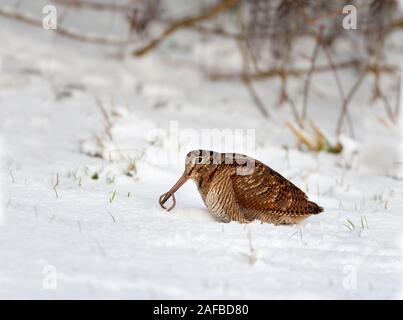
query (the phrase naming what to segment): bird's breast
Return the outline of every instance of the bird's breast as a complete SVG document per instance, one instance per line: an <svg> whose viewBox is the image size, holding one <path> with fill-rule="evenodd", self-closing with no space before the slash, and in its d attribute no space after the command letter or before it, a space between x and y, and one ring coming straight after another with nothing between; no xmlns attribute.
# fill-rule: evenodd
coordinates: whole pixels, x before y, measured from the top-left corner
<svg viewBox="0 0 403 320"><path fill-rule="evenodd" d="M220 177L218 176L211 180L207 188L200 188L199 186L199 191L206 206L210 213L217 219L221 221L228 221L227 210L226 210L230 205L228 202L231 200L229 196L230 192L230 180L226 177Z"/></svg>

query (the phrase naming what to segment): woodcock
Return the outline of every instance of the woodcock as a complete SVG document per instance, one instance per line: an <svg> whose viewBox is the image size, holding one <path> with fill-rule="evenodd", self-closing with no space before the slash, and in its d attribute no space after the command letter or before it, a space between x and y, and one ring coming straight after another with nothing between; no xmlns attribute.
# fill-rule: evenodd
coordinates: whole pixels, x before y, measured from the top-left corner
<svg viewBox="0 0 403 320"><path fill-rule="evenodd" d="M319 214L324 209L308 199L304 192L278 173L259 161L241 154L229 153L221 153L204 150L190 151L186 157L185 170L183 174L171 189L160 197L160 206L169 211L176 205L174 194L187 180L192 179L196 184L203 200L210 213L217 219L224 222L237 221L241 223L248 223L254 220L259 220L266 223L281 224L294 224L312 215ZM163 206L171 196L174 204L169 208Z"/></svg>

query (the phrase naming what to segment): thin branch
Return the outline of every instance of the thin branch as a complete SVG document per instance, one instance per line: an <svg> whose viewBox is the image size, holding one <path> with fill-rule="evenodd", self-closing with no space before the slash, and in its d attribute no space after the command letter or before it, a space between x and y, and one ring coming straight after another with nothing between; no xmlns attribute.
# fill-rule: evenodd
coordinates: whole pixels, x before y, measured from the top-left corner
<svg viewBox="0 0 403 320"><path fill-rule="evenodd" d="M54 32L61 36L82 42L87 42L96 44L101 45L107 45L120 46L125 45L129 43L128 39L115 38L109 37L105 37L98 35L86 34L82 34L72 30L63 28L59 26L56 29L48 31ZM4 7L0 7L0 16L6 18L11 19L33 26L40 28L43 28L42 21L31 16L27 14L24 14L9 8Z"/></svg>
<svg viewBox="0 0 403 320"><path fill-rule="evenodd" d="M58 26L59 28L67 17L70 12L70 8L66 8L68 9L63 10L58 19Z"/></svg>
<svg viewBox="0 0 403 320"><path fill-rule="evenodd" d="M254 265L258 259L257 252L253 245L252 236L250 228L246 226L246 236L248 240L249 248L249 253L248 258L249 256L249 261L250 265Z"/></svg>
<svg viewBox="0 0 403 320"><path fill-rule="evenodd" d="M104 105L101 100L97 97L96 98L96 103L100 111L105 122L105 132L110 141L114 140L111 132L113 125L113 123L112 123L109 115Z"/></svg>
<svg viewBox="0 0 403 320"><path fill-rule="evenodd" d="M314 25L324 20L330 20L330 19L342 16L346 15L345 14L343 11L343 8L336 8L335 10L331 10L319 16L312 18L310 18L306 19L306 23L310 25ZM359 4L355 3L354 5L356 8L361 10L363 8L363 4Z"/></svg>
<svg viewBox="0 0 403 320"><path fill-rule="evenodd" d="M249 40L245 37L245 44L248 54L249 52L250 61L251 61L254 68L256 72L260 72L259 61L258 63L258 58L253 50L253 48ZM239 43L239 47L240 46L243 44Z"/></svg>
<svg viewBox="0 0 403 320"><path fill-rule="evenodd" d="M327 46L323 46L324 51L328 60L329 64L334 75L339 92L341 99L344 100L345 98L345 96L343 88L339 74L336 67L334 63L331 55Z"/></svg>
<svg viewBox="0 0 403 320"><path fill-rule="evenodd" d="M13 185L15 182L15 180L13 174L13 170L9 170L9 174L11 178Z"/></svg>
<svg viewBox="0 0 403 320"><path fill-rule="evenodd" d="M306 119L307 113L308 103L309 87L311 80L312 75L314 70L315 70L315 66L322 40L322 38L323 28L320 28L319 32L316 39L316 43L313 54L310 61L311 61L311 66L309 70L308 71L307 76L305 81L304 90L303 102L302 111L302 123L304 123Z"/></svg>
<svg viewBox="0 0 403 320"><path fill-rule="evenodd" d="M394 115L391 104L390 104L388 99L383 92L383 91L380 84L381 79L380 78L380 73L377 69L375 63L374 70L375 83L374 86L374 99L380 98L383 103L385 107L386 113L390 121L391 120L394 124L395 122Z"/></svg>
<svg viewBox="0 0 403 320"><path fill-rule="evenodd" d="M133 9L134 6L129 2L128 4L120 4L115 2L117 1L112 1L108 3L101 2L78 0L80 1L74 0L51 0L51 2L65 6L72 7L80 9L85 9L101 11L118 11L126 13Z"/></svg>
<svg viewBox="0 0 403 320"><path fill-rule="evenodd" d="M338 136L341 132L342 125L345 117L348 112L348 106L365 77L367 73L364 69L358 79L354 85L350 90L343 102L342 108L336 129L336 133Z"/></svg>
<svg viewBox="0 0 403 320"><path fill-rule="evenodd" d="M250 47L244 46L242 42L238 40L237 44L238 44L239 51L241 55L243 64L243 82L249 93L254 103L258 109L265 118L269 118L269 114L263 102L258 95L254 87L253 86L252 82L248 75L249 75L249 65L248 52L251 53L250 51ZM252 56L251 58L255 68L259 68L258 67L255 60L254 61Z"/></svg>
<svg viewBox="0 0 403 320"><path fill-rule="evenodd" d="M285 69L281 68L269 68L269 69L262 71L249 74L250 80L262 80L273 77L284 77L284 73L289 77L300 77L307 74L308 69L304 68ZM325 73L331 71L335 68L341 70L345 69L358 68L362 63L362 59L352 59L334 64L333 67L327 64L321 65L315 67L314 73ZM209 77L210 79L216 81L238 81L243 79L243 74L235 73L224 73L214 72ZM396 71L395 67L385 65L385 66L380 67L380 71L387 73L392 73ZM375 68L369 64L366 68L366 72L371 72Z"/></svg>
<svg viewBox="0 0 403 320"><path fill-rule="evenodd" d="M110 215L114 223L116 223L115 217L113 216L111 212L107 209L108 214Z"/></svg>
<svg viewBox="0 0 403 320"><path fill-rule="evenodd" d="M334 64L333 59L329 50L329 47L325 46L323 46L324 51L335 78L336 83L338 88L341 99L341 101L345 101L345 95L341 81L338 71ZM347 114L346 114L349 127L350 133L353 138L355 137L353 123L350 114L347 109Z"/></svg>
<svg viewBox="0 0 403 320"><path fill-rule="evenodd" d="M286 101L290 106L292 112L294 116L295 120L302 129L303 126L303 122L301 118L299 116L297 108L293 100L286 94Z"/></svg>
<svg viewBox="0 0 403 320"><path fill-rule="evenodd" d="M264 104L258 95L254 88L252 84L252 81L246 75L243 82L248 90L255 104L259 110L265 118L269 118L270 116Z"/></svg>
<svg viewBox="0 0 403 320"><path fill-rule="evenodd" d="M202 33L218 36L226 38L232 38L236 40L244 40L244 35L242 34L232 32L219 27L214 28L195 24L188 27ZM274 28L276 26L268 26L266 31L257 32L252 34L251 36L256 39L269 39L275 35L289 35L290 31L289 30L281 32L282 31L267 31ZM391 32L395 30L403 29L403 18L398 20L392 21L388 27L383 29L387 33ZM317 33L309 29L298 29L293 32L293 36L311 36L315 38L317 37ZM366 28L361 30L364 33L368 33L376 31L379 31L379 28ZM307 20L307 24L314 25L318 22L314 20ZM338 15L332 15L334 17Z"/></svg>
<svg viewBox="0 0 403 320"><path fill-rule="evenodd" d="M398 118L400 114L401 100L401 93L402 79L402 75L400 74L398 78L397 88L396 95L396 103L395 107L394 116L396 119Z"/></svg>
<svg viewBox="0 0 403 320"><path fill-rule="evenodd" d="M380 88L379 89L379 95L384 104L385 108L387 114L389 119L394 123L395 123L395 119L394 114L392 110L392 107L387 98Z"/></svg>
<svg viewBox="0 0 403 320"><path fill-rule="evenodd" d="M181 29L190 27L197 23L210 19L234 7L239 4L240 0L222 0L217 4L205 10L199 15L187 17L174 21L170 26L157 37L151 40L148 44L141 48L136 50L133 55L138 57L144 55L150 51L155 48L167 37L177 31Z"/></svg>
<svg viewBox="0 0 403 320"><path fill-rule="evenodd" d="M188 27L194 30L204 34L216 36L236 40L240 40L245 41L245 35L241 33L232 32L219 27L208 27L201 25L196 24ZM265 40L269 39L275 35L289 35L290 31L273 31L257 32L252 34L253 39ZM309 36L316 37L315 33L308 30L304 30L300 29L292 32L293 36Z"/></svg>
<svg viewBox="0 0 403 320"><path fill-rule="evenodd" d="M53 179L52 177L51 181L52 179L53 189L55 193L57 199L58 197L59 199L59 196L56 188L59 184L59 175L57 172L56 176L56 180L54 184Z"/></svg>

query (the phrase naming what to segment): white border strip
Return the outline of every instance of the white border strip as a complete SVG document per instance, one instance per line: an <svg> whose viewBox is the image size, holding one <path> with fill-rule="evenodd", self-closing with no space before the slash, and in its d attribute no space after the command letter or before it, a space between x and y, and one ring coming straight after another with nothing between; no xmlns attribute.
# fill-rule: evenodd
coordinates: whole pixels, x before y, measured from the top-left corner
<svg viewBox="0 0 403 320"><path fill-rule="evenodd" d="M0 177L0 226L4 223L5 217L4 208L3 210L4 202L3 204L2 182L1 175ZM0 163L2 162L3 146L1 138L0 141Z"/></svg>

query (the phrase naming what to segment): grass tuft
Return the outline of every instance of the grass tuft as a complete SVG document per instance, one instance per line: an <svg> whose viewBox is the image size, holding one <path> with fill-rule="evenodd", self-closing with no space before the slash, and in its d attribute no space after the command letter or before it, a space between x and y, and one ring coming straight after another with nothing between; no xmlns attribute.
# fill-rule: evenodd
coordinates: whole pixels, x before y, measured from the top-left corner
<svg viewBox="0 0 403 320"><path fill-rule="evenodd" d="M355 226L353 222L349 219L346 219L345 226L347 228L351 231L355 230Z"/></svg>
<svg viewBox="0 0 403 320"><path fill-rule="evenodd" d="M109 201L111 204L113 202L115 198L117 193L116 191L117 190L113 191L112 195L110 196Z"/></svg>

